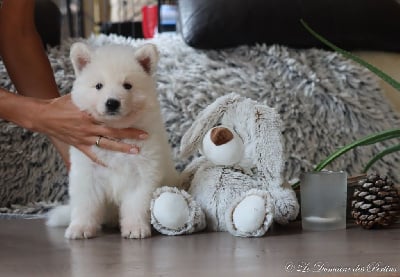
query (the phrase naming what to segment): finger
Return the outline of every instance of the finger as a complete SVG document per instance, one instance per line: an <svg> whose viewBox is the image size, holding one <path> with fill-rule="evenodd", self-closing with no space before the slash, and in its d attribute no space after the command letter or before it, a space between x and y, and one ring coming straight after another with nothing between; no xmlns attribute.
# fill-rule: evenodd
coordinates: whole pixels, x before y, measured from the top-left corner
<svg viewBox="0 0 400 277"><path fill-rule="evenodd" d="M113 132L115 137L120 139L125 138L130 138L143 140L147 139L149 135L148 134L146 131L138 129L132 128L128 128L124 129L117 129L116 131L117 132ZM114 130L115 131L115 128Z"/></svg>
<svg viewBox="0 0 400 277"><path fill-rule="evenodd" d="M98 128L96 128L98 132L97 134L102 136L107 137L118 139L124 139L122 138L131 139L137 139L144 140L148 138L148 133L142 130L137 129L133 128L118 129L106 127L104 126L98 126Z"/></svg>
<svg viewBox="0 0 400 277"><path fill-rule="evenodd" d="M71 94L69 93L66 94L60 97L61 98L65 99L69 101L71 100Z"/></svg>
<svg viewBox="0 0 400 277"><path fill-rule="evenodd" d="M104 167L107 167L107 165L100 160L91 150L87 150L89 149L85 147L79 148L78 146L78 149L82 152L88 157L95 163L100 165Z"/></svg>
<svg viewBox="0 0 400 277"><path fill-rule="evenodd" d="M98 147L105 149L115 151L132 154L138 154L140 150L138 146L121 142L116 141L105 137L103 137L99 140Z"/></svg>
<svg viewBox="0 0 400 277"><path fill-rule="evenodd" d="M148 138L148 134L146 131L134 128L126 128L120 129L112 128L102 125L104 123L97 120L91 115L86 112L82 112L82 120L87 120L94 124L96 128L94 128L91 130L93 134L100 135L104 137L109 137L119 139L127 138L144 140Z"/></svg>

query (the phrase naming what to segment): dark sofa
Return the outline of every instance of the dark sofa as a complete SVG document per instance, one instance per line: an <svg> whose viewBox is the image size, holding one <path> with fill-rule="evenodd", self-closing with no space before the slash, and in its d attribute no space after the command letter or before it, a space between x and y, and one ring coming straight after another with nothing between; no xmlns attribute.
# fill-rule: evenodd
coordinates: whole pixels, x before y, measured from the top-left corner
<svg viewBox="0 0 400 277"><path fill-rule="evenodd" d="M348 50L361 49L395 51L400 51L400 2L395 0L249 0L245 1L241 0L179 0L180 18L180 27L184 40L190 45L197 48L214 49L218 48L231 47L243 44L265 43L270 44L280 44L298 48L322 47L324 46L306 32L300 23L301 17L312 27L335 43Z"/></svg>
<svg viewBox="0 0 400 277"><path fill-rule="evenodd" d="M54 2L50 0L35 0L35 21L36 27L45 47L49 46L53 47L59 45L61 40L61 28L62 18L60 10Z"/></svg>

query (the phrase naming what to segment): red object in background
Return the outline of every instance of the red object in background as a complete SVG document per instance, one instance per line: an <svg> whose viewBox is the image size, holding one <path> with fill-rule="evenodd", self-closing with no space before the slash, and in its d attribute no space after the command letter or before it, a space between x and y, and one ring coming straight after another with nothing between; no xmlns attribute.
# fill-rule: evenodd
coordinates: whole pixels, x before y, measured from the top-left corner
<svg viewBox="0 0 400 277"><path fill-rule="evenodd" d="M142 29L144 38L152 38L157 27L158 23L158 6L156 5L148 5L142 7Z"/></svg>

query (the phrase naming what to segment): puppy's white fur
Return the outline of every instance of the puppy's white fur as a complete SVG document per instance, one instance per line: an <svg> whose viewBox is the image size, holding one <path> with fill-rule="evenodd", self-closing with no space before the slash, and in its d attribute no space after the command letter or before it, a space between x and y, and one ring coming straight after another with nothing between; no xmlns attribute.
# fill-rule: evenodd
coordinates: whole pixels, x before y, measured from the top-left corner
<svg viewBox="0 0 400 277"><path fill-rule="evenodd" d="M89 113L97 120L110 127L119 128L133 127L147 131L150 136L145 140L124 140L140 147L140 153L135 155L104 150L100 147L93 146L93 151L106 167L94 163L85 155L73 146L70 150L71 164L69 179L69 188L70 202L69 206L61 206L50 212L47 223L50 226L58 226L69 223L64 236L71 239L90 238L95 236L101 225L110 221L119 221L122 236L128 238L143 238L151 235L151 229L149 211L151 195L156 188L165 185L178 185L177 173L174 167L157 97L155 80L153 76L158 60L158 53L155 45L147 44L135 50L128 46L110 45L92 49L84 43L76 43L72 46L70 54L76 77L71 94L72 100L80 109ZM116 109L115 100L120 104Z"/></svg>

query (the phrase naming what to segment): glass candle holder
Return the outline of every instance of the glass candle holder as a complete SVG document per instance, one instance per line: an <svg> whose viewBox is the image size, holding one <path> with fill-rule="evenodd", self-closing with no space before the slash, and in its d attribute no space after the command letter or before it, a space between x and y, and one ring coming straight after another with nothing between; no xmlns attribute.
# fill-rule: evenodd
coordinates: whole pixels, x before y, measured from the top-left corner
<svg viewBox="0 0 400 277"><path fill-rule="evenodd" d="M305 230L318 231L342 229L346 229L347 184L347 176L346 172L320 171L322 172L307 172L302 175L300 190L301 206L302 228Z"/></svg>

